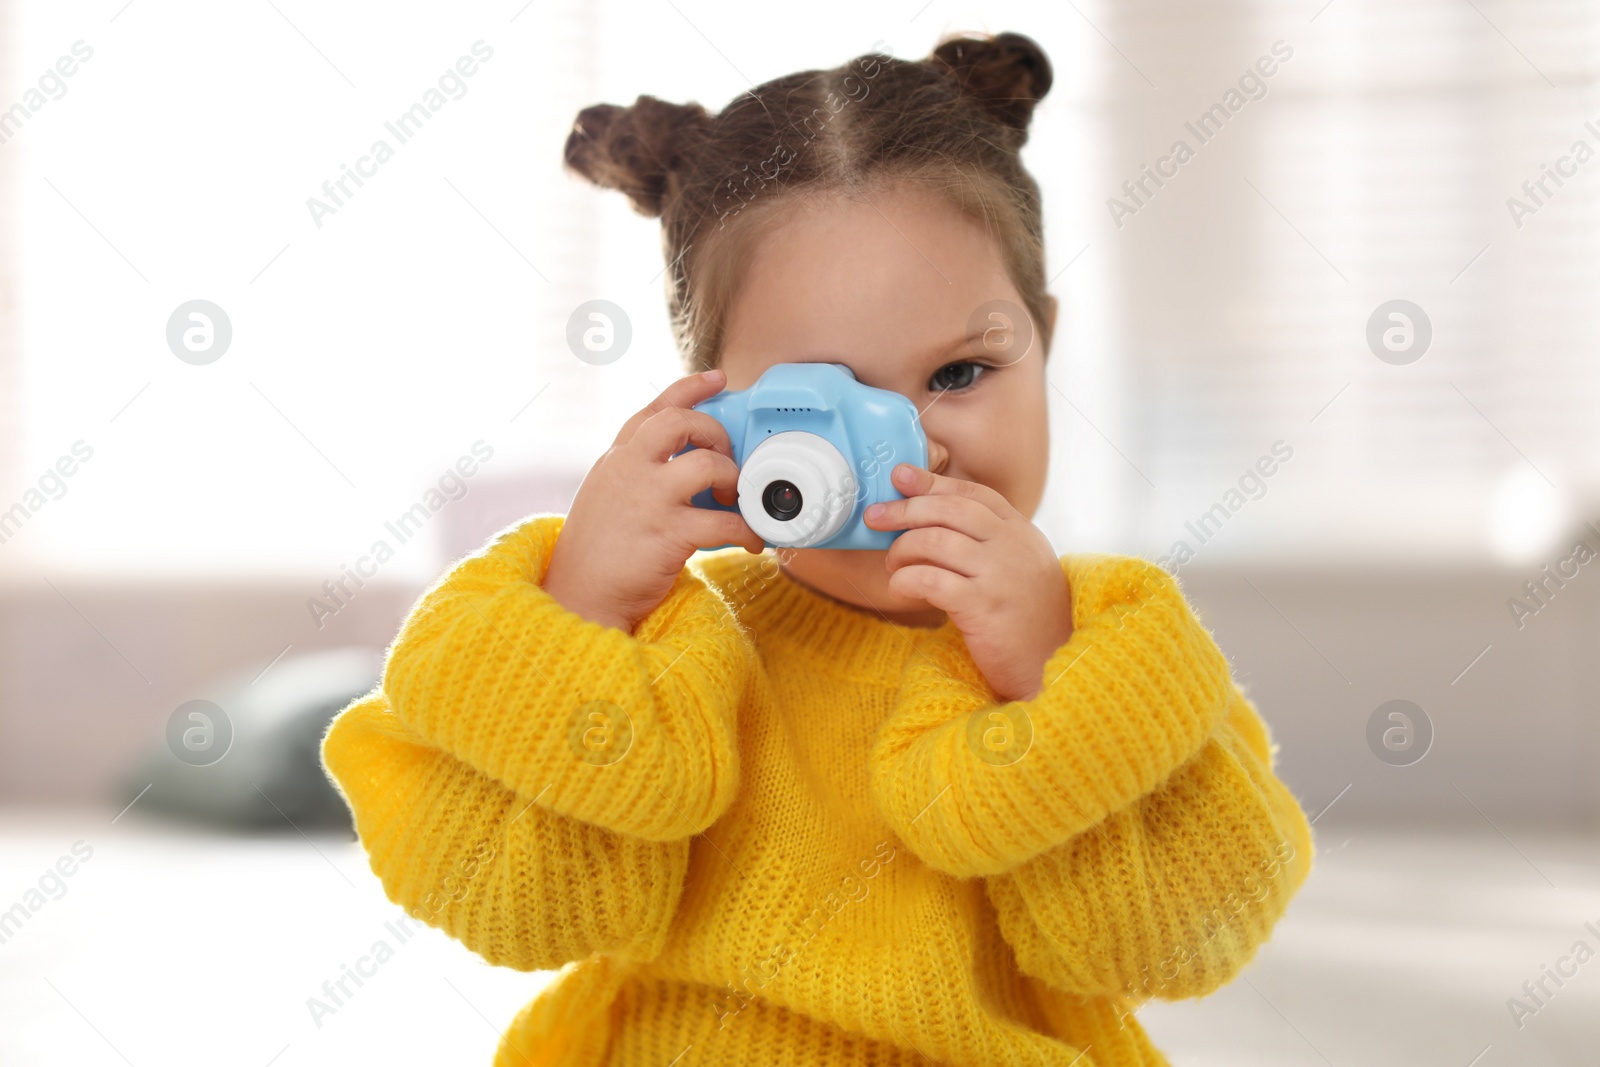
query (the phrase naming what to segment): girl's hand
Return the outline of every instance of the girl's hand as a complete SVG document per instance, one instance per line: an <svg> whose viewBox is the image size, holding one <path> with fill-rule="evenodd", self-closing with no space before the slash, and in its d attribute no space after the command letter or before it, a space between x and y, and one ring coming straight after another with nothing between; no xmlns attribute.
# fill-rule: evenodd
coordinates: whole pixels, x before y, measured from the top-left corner
<svg viewBox="0 0 1600 1067"><path fill-rule="evenodd" d="M739 471L725 427L708 413L693 410L692 405L721 391L726 377L721 370L682 377L624 423L611 448L598 459L580 486L553 549L542 587L567 608L587 618L629 632L665 599L694 550L733 542L758 555L766 546L737 511L719 511L692 505L691 497L710 486L718 503L736 503ZM674 458L673 454L692 443L698 447Z"/></svg>
<svg viewBox="0 0 1600 1067"><path fill-rule="evenodd" d="M1046 536L996 490L979 483L934 474L926 469L902 463L892 472L894 483L906 499L875 504L867 510L866 523L875 530L905 529L886 553L890 589L903 596L921 598L946 612L962 633L971 656L997 694L1005 701L1031 699L1040 692L1044 663L1072 634L1071 592L1060 561Z"/></svg>

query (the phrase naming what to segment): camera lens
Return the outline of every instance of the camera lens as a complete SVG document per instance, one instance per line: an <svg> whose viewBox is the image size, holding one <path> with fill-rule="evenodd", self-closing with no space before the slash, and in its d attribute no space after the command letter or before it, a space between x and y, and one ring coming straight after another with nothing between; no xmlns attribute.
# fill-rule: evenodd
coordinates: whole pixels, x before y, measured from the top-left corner
<svg viewBox="0 0 1600 1067"><path fill-rule="evenodd" d="M775 480L767 485L763 493L762 500L765 511L773 518L782 521L792 520L800 511L803 504L800 491L793 483L785 480Z"/></svg>
<svg viewBox="0 0 1600 1067"><path fill-rule="evenodd" d="M745 520L768 544L780 547L810 547L834 537L852 516L853 498L850 493L856 486L851 464L837 444L819 435L799 430L787 430L766 435L750 452L741 465L739 476L739 509Z"/></svg>

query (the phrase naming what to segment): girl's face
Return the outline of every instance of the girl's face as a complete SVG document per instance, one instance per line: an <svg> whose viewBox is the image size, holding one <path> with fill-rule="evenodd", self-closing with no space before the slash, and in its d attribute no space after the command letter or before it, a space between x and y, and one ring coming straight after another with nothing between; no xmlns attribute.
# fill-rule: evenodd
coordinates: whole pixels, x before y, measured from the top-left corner
<svg viewBox="0 0 1600 1067"><path fill-rule="evenodd" d="M928 441L930 471L991 486L1030 519L1036 511L1046 483L1049 449L1044 351L1049 324L1031 323L1031 345L1018 355L1023 338L1001 345L972 340L975 313L992 301L1006 301L1024 317L1023 301L1004 269L999 247L977 222L935 195L910 185L871 194L869 203L838 198L797 202L757 246L728 311L721 362L728 390L748 389L767 368L779 362L841 362L864 384L901 393L917 406ZM784 549L777 556L786 574L826 596L905 625L938 626L946 614L923 599L900 596L889 589L884 550Z"/></svg>

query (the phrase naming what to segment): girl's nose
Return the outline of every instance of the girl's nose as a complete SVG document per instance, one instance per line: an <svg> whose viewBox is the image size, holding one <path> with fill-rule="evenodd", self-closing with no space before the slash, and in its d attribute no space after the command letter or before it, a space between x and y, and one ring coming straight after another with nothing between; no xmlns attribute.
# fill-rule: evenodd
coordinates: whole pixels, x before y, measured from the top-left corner
<svg viewBox="0 0 1600 1067"><path fill-rule="evenodd" d="M935 474L942 474L949 461L949 450L941 443L935 439L929 437L928 444L928 469Z"/></svg>

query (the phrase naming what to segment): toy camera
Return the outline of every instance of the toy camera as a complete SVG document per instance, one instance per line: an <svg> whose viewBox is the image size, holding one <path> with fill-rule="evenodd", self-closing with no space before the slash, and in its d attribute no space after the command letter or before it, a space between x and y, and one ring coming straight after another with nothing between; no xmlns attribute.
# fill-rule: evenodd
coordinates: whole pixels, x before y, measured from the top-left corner
<svg viewBox="0 0 1600 1067"><path fill-rule="evenodd" d="M903 530L872 530L861 517L871 503L904 498L891 482L891 471L902 461L926 468L929 451L916 406L902 394L861 384L843 363L802 362L774 364L748 389L722 392L693 406L715 417L726 428L739 469L737 504L719 504L709 487L692 497L694 506L740 512L749 526L771 547L885 550Z"/></svg>

